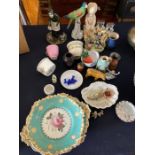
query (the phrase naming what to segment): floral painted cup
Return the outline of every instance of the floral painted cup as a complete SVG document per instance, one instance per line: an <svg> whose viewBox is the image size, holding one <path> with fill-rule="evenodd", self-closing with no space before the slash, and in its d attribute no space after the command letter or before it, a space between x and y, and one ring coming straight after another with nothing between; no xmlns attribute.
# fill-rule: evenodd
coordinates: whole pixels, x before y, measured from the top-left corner
<svg viewBox="0 0 155 155"><path fill-rule="evenodd" d="M46 53L48 57L52 60L57 60L59 53L59 47L56 45L48 45L46 48Z"/></svg>

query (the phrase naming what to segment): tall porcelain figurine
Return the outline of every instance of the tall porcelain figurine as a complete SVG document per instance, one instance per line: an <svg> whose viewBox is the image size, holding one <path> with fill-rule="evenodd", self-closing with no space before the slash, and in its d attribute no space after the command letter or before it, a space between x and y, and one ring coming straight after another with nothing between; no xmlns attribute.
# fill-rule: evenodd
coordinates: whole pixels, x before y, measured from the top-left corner
<svg viewBox="0 0 155 155"><path fill-rule="evenodd" d="M68 25L68 29L70 25L75 19L75 23L74 28L72 32L72 38L77 39L82 39L83 35L83 31L81 29L81 23L80 19L84 16L86 12L87 4L86 2L83 2L81 7L78 9L73 11L65 16L65 18L68 18L70 20Z"/></svg>
<svg viewBox="0 0 155 155"><path fill-rule="evenodd" d="M49 15L48 28L49 31L46 37L48 43L53 44L61 44L65 42L67 38L66 34L61 30L60 22L60 18L58 14L56 13L51 9L48 14Z"/></svg>
<svg viewBox="0 0 155 155"><path fill-rule="evenodd" d="M96 15L95 15L98 10L101 10L95 2L90 2L89 4L88 2L87 12L88 12L85 19L84 34L85 48L90 51L94 51L94 50L99 52L103 51L104 47L105 47L105 43L101 43L106 39L102 38L106 35L103 35L104 31L104 27L102 27L101 28L101 24L97 26L96 25ZM104 26L104 24L102 25Z"/></svg>
<svg viewBox="0 0 155 155"><path fill-rule="evenodd" d="M85 28L89 30L92 29L92 31L95 27L96 23L96 17L95 13L97 12L98 8L97 4L93 2L90 2L88 5L87 10L88 14L86 15L85 22Z"/></svg>

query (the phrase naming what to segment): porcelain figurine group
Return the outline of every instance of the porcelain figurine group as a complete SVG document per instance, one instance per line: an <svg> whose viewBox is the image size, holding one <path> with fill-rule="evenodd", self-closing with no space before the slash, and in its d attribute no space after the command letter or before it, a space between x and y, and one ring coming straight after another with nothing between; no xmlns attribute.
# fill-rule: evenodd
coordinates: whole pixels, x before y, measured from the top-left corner
<svg viewBox="0 0 155 155"><path fill-rule="evenodd" d="M74 27L71 35L74 40L67 43L67 47L68 51L64 53L63 58L62 58L67 68L71 68L75 63L77 61L82 60L77 65L77 69L79 72L83 72L84 68L87 68L85 77L94 77L94 80L110 80L116 77L116 76L120 74L116 72L121 56L116 52L112 52L109 56L98 53L102 52L107 45L110 48L114 48L116 45L116 41L119 37L118 33L114 32L114 23L109 23L105 24L105 22L96 22L96 12L100 9L96 3L92 2L88 3L84 2L79 9L73 11L68 14L64 17L69 19L68 29L71 23L75 21ZM47 35L47 41L51 44L46 47L46 53L45 51L47 57L43 58L37 65L37 71L46 76L51 76L52 82L54 85L57 81L57 77L53 74L56 68L54 61L58 60L59 54L59 48L58 44L62 44L66 41L67 35L62 31L60 23L60 16L51 9L49 12L49 20L48 29L49 31ZM75 85L80 81L76 80L80 77L76 77L73 73L71 79L64 78L64 83L68 85ZM82 31L80 19L85 15L85 23ZM80 41L84 36L84 42ZM49 92L45 94L50 94Z"/></svg>

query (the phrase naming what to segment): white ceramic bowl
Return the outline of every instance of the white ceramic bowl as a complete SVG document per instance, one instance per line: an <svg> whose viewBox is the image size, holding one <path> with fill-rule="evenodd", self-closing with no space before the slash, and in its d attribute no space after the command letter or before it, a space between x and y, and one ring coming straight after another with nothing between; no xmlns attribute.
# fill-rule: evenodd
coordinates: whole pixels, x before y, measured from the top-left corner
<svg viewBox="0 0 155 155"><path fill-rule="evenodd" d="M85 66L90 67L94 67L96 65L99 58L99 53L95 51L89 51L89 56L91 56L93 60L93 63L87 63L83 62L83 58L81 58L81 60L84 64Z"/></svg>
<svg viewBox="0 0 155 155"><path fill-rule="evenodd" d="M80 57L83 51L83 42L81 41L74 40L76 41L72 41L67 44L67 46L69 53L70 53L74 56L76 57Z"/></svg>

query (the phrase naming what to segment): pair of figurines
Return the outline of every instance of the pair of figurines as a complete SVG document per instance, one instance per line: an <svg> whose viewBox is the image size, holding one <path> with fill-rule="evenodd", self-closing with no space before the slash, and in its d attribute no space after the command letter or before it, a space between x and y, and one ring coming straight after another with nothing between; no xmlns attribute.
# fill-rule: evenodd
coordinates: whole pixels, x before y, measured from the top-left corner
<svg viewBox="0 0 155 155"><path fill-rule="evenodd" d="M85 25L87 28L88 29L93 30L95 26L96 22L96 17L95 13L97 12L98 8L97 4L93 2L89 2L91 3L88 3L88 6L85 2L85 6L84 9L86 10L87 7L87 14L85 18ZM74 28L72 32L72 38L77 39L82 39L83 37L83 31L81 29L81 21L80 21L81 17L83 17L85 15L81 16L79 19L78 17L75 21L75 25Z"/></svg>
<svg viewBox="0 0 155 155"><path fill-rule="evenodd" d="M81 29L81 19L86 13L86 8L87 10L87 14L85 20L85 25L87 29L89 29L93 30L95 26L96 22L96 17L95 13L97 12L98 8L99 8L97 4L93 2L88 3L88 6L86 2L83 2L80 8L71 12L64 17L68 18L70 21L69 20L69 25L70 27L70 23L74 20L75 22L74 27L72 31L71 35L73 39L82 39L83 37L83 31Z"/></svg>
<svg viewBox="0 0 155 155"><path fill-rule="evenodd" d="M51 9L48 14L49 15L48 28L49 31L46 37L48 43L53 44L61 44L65 42L67 38L67 36L61 29L60 22L60 18L58 14L56 13Z"/></svg>

